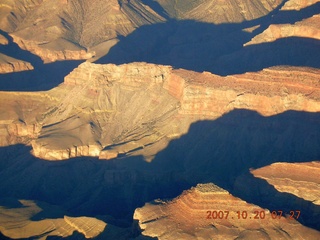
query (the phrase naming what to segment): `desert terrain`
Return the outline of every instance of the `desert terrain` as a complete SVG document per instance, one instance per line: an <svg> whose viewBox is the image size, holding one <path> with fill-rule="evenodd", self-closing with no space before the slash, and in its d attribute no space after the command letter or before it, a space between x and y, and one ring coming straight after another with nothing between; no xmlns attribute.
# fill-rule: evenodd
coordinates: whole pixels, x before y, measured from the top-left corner
<svg viewBox="0 0 320 240"><path fill-rule="evenodd" d="M320 0L239 0L235 1L207 0L121 0L117 1L43 0L0 0L0 239L204 239L320 239Z"/></svg>

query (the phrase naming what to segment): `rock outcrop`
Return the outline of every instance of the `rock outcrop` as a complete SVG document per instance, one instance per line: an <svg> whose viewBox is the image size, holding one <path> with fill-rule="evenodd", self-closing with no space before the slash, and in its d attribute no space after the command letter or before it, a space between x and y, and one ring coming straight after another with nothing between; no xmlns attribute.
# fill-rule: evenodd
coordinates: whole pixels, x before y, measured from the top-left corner
<svg viewBox="0 0 320 240"><path fill-rule="evenodd" d="M73 217L65 216L62 218L45 218L46 215L55 214L59 215L62 211L56 207L44 203L40 203L46 207L46 209L40 208L35 202L26 200L20 200L15 203L16 206L12 208L8 208L5 206L0 206L0 232L7 237L15 239L28 238L46 239L51 236L67 237L72 235L76 231L83 234L87 238L93 238L99 236L104 230L107 224L104 222L95 218L87 217ZM37 216L38 213L43 216L41 220L31 220L32 218ZM11 199L10 204L16 201ZM13 218L15 222L11 222ZM4 201L8 203L8 200Z"/></svg>
<svg viewBox="0 0 320 240"><path fill-rule="evenodd" d="M262 33L256 36L249 42L243 45L245 46L262 43L271 42L275 41L282 38L294 37L309 38L311 39L320 40L320 14L317 14L298 22L291 24L272 24Z"/></svg>
<svg viewBox="0 0 320 240"><path fill-rule="evenodd" d="M0 35L0 44L3 45L7 45L8 43L8 39L1 34Z"/></svg>
<svg viewBox="0 0 320 240"><path fill-rule="evenodd" d="M5 94L1 95L5 104L1 106L4 110L9 108L12 113L2 116L1 120L5 123L2 129L8 129L1 139L2 144L22 141L17 137L29 137L33 147L33 153L40 158L53 160L66 159L79 156L98 156L102 159L108 159L123 155L144 155L148 160L162 149L166 147L169 141L186 133L191 123L201 119L215 119L235 109L246 109L256 111L265 116L270 116L290 110L314 112L320 111L319 103L320 93L318 77L320 72L316 69L282 67L266 69L257 73L251 73L222 77L207 72L199 73L180 69L174 70L168 66L140 63L125 64L119 66L111 64L103 65L88 63L83 63L66 77L64 83L51 91L40 93L28 93L22 94L30 107L24 104L18 107L19 111L15 110L10 107L15 105L16 97ZM10 126L11 121L21 121L31 132L27 134ZM33 107L40 109L36 112L32 112Z"/></svg>
<svg viewBox="0 0 320 240"><path fill-rule="evenodd" d="M308 1L302 0L287 0L284 5L281 9L282 10L293 10L298 11L302 9L310 6L315 4L319 2L319 0L306 0Z"/></svg>
<svg viewBox="0 0 320 240"><path fill-rule="evenodd" d="M23 61L21 60L15 59L6 55L0 53L0 74L3 73L19 72L21 71L32 70L34 69L32 65L28 62Z"/></svg>
<svg viewBox="0 0 320 240"><path fill-rule="evenodd" d="M156 200L147 204L141 208L136 209L133 219L137 220L143 235L160 239L207 239L211 238L218 239L278 239L286 237L292 239L301 239L302 234L304 238L315 239L319 236L319 232L303 226L294 219L289 219L289 217L279 216L267 210L246 202L233 196L225 190L218 187L211 183L206 184L199 184L195 187L183 192L180 196L170 201L166 201Z"/></svg>
<svg viewBox="0 0 320 240"><path fill-rule="evenodd" d="M265 179L268 183L272 185L280 192L285 192L290 193L313 203L313 204L320 205L320 162L310 162L306 163L275 163L271 165L251 171L254 176L260 178Z"/></svg>
<svg viewBox="0 0 320 240"><path fill-rule="evenodd" d="M21 48L29 51L41 57L44 62L53 62L59 60L68 60L89 59L96 55L95 51L99 51L97 55L107 52L111 45L103 44L116 39L119 35L125 36L139 26L156 22L162 22L164 19L149 7L138 1L117 1L115 0L106 2L101 0L90 4L77 0L65 1L62 3L55 1L44 1L38 0L31 3L26 3L19 1L1 6L4 12L0 28L10 32L14 40Z"/></svg>
<svg viewBox="0 0 320 240"><path fill-rule="evenodd" d="M21 48L29 51L41 57L44 62L52 62L60 60L90 59L95 60L106 54L120 39L142 26L150 24L165 22L172 19L187 20L217 24L224 23L237 23L258 18L269 13L281 4L281 0L251 1L202 1L193 1L187 4L183 1L164 0L154 1L142 1L138 0L120 1L113 0L107 2L100 0L89 4L78 0L62 1L46 1L39 0L26 3L24 1L2 4L1 9L3 14L0 23L0 28L10 33L14 40Z"/></svg>
<svg viewBox="0 0 320 240"><path fill-rule="evenodd" d="M70 225L74 228L79 232L83 234L87 238L93 238L99 235L105 229L106 225L106 223L100 220L94 218L86 217L72 217L64 216L64 220Z"/></svg>
<svg viewBox="0 0 320 240"><path fill-rule="evenodd" d="M185 1L161 0L157 0L162 7L168 12L171 17L181 19L190 19L217 24L221 23L242 22L246 20L251 20L265 15L277 7L282 1L277 0L275 1L268 0L266 1L243 1L245 0L237 1L221 1L217 0L213 1L207 0L198 0L186 3Z"/></svg>
<svg viewBox="0 0 320 240"><path fill-rule="evenodd" d="M23 39L13 34L10 34L14 42L18 44L21 49L26 50L38 56L42 59L44 63L48 63L57 61L70 60L79 60L91 58L96 55L94 51L88 51L84 48L73 43L69 41L63 40L57 40L56 42L49 44L40 44L32 40Z"/></svg>

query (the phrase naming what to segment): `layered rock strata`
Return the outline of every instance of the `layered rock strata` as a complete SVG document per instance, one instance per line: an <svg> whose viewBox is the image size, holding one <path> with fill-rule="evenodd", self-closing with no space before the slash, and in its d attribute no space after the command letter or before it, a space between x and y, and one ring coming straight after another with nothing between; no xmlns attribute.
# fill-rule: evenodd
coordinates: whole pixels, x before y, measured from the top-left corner
<svg viewBox="0 0 320 240"><path fill-rule="evenodd" d="M271 42L275 41L282 38L295 37L308 38L318 40L320 40L320 14L317 14L298 22L291 24L272 24L262 33L256 36L249 42L243 45L245 46L262 43Z"/></svg>
<svg viewBox="0 0 320 240"><path fill-rule="evenodd" d="M4 206L0 206L0 232L6 236L14 239L29 238L46 239L51 236L66 237L71 236L76 231L83 234L87 238L93 238L99 236L105 229L107 225L106 223L95 218L87 217L73 217L65 216L62 218L47 218L40 220L30 220L38 214L42 214L43 216L52 214L53 211L57 211L57 208L46 204L46 208L45 210L39 207L35 202L28 200L18 200L21 206L19 207L8 208ZM14 222L11 220L14 219Z"/></svg>
<svg viewBox="0 0 320 240"><path fill-rule="evenodd" d="M180 69L174 70L168 66L140 63L125 64L118 66L112 64L106 65L83 63L66 77L63 84L48 92L26 93L11 95L7 93L0 94L4 103L1 107L4 113L1 118L2 123L2 146L16 142L22 142L21 137L25 137L23 143L31 141L34 155L41 158L54 160L65 159L78 156L98 156L102 159L108 159L123 155L142 155L149 159L166 146L171 139L177 138L188 131L190 124L201 119L215 119L234 109L246 109L256 111L265 116L269 116L289 110L315 112L320 111L319 103L320 91L318 77L320 72L316 69L282 67L266 69L257 73L251 73L222 77L207 72L199 73ZM17 104L16 98L25 99L25 103ZM20 123L15 127L11 124Z"/></svg>
<svg viewBox="0 0 320 240"><path fill-rule="evenodd" d="M44 62L53 62L59 60L97 59L104 55L121 39L140 27L145 25L165 22L170 19L191 20L216 24L225 23L237 23L258 18L269 13L281 4L281 0L251 1L194 1L187 4L183 1L161 0L153 2L136 0L126 1L118 1L114 0L106 2L101 0L89 4L80 0L58 1L45 1L39 0L28 2L19 0L14 2L5 1L0 7L2 14L0 21L0 28L10 33L14 40L21 48L29 51L41 57Z"/></svg>
<svg viewBox="0 0 320 240"><path fill-rule="evenodd" d="M251 171L254 176L259 178L264 179L270 184L274 186L279 192L283 192L290 193L296 196L312 202L313 204L320 205L320 162L309 162L307 163L275 163L271 165Z"/></svg>
<svg viewBox="0 0 320 240"><path fill-rule="evenodd" d="M0 54L0 73L7 73L24 71L28 70L32 70L34 69L31 63L13 58L1 53Z"/></svg>
<svg viewBox="0 0 320 240"><path fill-rule="evenodd" d="M180 0L176 1L170 0L156 0L169 14L172 17L180 19L193 19L199 21L208 22L216 24L222 23L241 22L247 20L251 20L265 15L277 7L282 1L278 0L256 1L247 1L243 0L239 1L222 1L216 0L212 1L208 0L196 0L189 3Z"/></svg>
<svg viewBox="0 0 320 240"><path fill-rule="evenodd" d="M159 200L149 203L141 208L136 209L133 219L137 220L143 235L160 239L208 239L212 238L217 239L273 239L287 238L294 239L301 239L301 235L309 239L315 239L319 236L319 232L303 226L294 219L290 219L284 216L276 216L271 214L269 210L253 205L233 196L225 190L218 187L211 183L206 184L199 184L195 187L183 192L180 196L170 201L166 202Z"/></svg>
<svg viewBox="0 0 320 240"><path fill-rule="evenodd" d="M3 45L7 45L9 43L8 39L1 34L0 35L0 44Z"/></svg>
<svg viewBox="0 0 320 240"><path fill-rule="evenodd" d="M95 51L99 51L98 55L107 52L111 46L107 44L101 44L116 39L120 35L125 36L139 26L156 22L162 22L164 19L149 7L138 1L97 1L93 3L88 3L76 0L59 2L55 1L39 1L41 0L30 3L26 3L19 1L2 5L0 9L4 12L0 26L1 28L11 33L14 40L21 48L39 56L45 62L53 62L59 60L70 60L89 59L96 55Z"/></svg>

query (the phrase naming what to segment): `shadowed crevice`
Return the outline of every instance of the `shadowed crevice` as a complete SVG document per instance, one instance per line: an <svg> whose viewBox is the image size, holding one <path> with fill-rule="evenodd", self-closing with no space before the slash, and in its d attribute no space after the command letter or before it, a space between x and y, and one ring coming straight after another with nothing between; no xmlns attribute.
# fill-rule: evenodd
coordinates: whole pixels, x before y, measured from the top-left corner
<svg viewBox="0 0 320 240"><path fill-rule="evenodd" d="M280 193L263 180L255 178L247 174L250 168L259 168L277 162L308 162L320 159L320 113L314 113L291 111L268 117L261 116L257 112L246 110L234 110L213 121L200 121L191 125L188 133L175 140L171 141L167 148L158 153L151 163L146 162L142 156L128 157L106 161L102 161L95 158L82 157L63 161L46 161L35 158L29 152L31 148L19 145L0 148L1 159L0 164L0 198L28 199L45 202L57 206L72 216L113 216L106 222L121 227L130 227L134 210L155 199L170 199L180 195L183 191L199 183L211 182L227 190L232 194L252 203L269 209L292 210L300 210L306 214L299 221L306 226L320 230L315 218L319 208L307 201L286 193ZM242 192L238 182L245 184L247 188ZM272 196L276 196L276 201L271 201ZM261 195L259 191L265 193L268 197ZM238 180L245 176L243 181ZM34 218L39 219L41 214Z"/></svg>

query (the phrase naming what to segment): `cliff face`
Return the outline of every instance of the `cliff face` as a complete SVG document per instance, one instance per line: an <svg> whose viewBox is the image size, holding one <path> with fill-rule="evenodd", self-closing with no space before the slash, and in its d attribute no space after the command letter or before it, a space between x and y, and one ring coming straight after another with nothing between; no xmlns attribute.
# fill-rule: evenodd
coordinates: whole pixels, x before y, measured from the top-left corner
<svg viewBox="0 0 320 240"><path fill-rule="evenodd" d="M256 36L249 42L243 45L245 46L262 43L271 42L275 41L282 38L293 37L297 37L308 38L318 40L320 40L320 30L319 32L320 24L320 14L316 14L309 18L297 22L293 24L272 24L262 33Z"/></svg>
<svg viewBox="0 0 320 240"><path fill-rule="evenodd" d="M281 9L282 10L294 10L298 11L302 9L303 8L308 7L314 4L319 2L319 0L306 0L308 1L302 0L287 0L284 5Z"/></svg>
<svg viewBox="0 0 320 240"><path fill-rule="evenodd" d="M95 54L94 50L89 52L86 49L70 42L63 40L58 40L53 43L49 44L40 44L32 40L27 40L17 36L13 34L11 34L14 42L18 44L21 49L26 50L38 56L42 59L44 63L48 63L57 61L70 60L79 60L92 58Z"/></svg>
<svg viewBox="0 0 320 240"><path fill-rule="evenodd" d="M320 16L317 11L319 4L318 0L303 1L299 0L289 0L282 6L279 12L275 17L273 21L277 23L270 24L270 26L261 33L257 35L247 43L243 45L245 46L262 43L272 42L282 38L295 37L308 38L318 40L320 39L320 34L319 30L320 24ZM293 14L289 14L293 12L301 15L302 19L299 21L295 19ZM291 23L285 23L289 21Z"/></svg>
<svg viewBox="0 0 320 240"><path fill-rule="evenodd" d="M0 28L11 34L15 41L21 48L29 51L41 57L44 62L53 62L59 60L89 59L94 60L107 54L110 49L117 42L140 27L146 25L170 21L174 19L181 20L191 20L213 24L228 23L236 23L253 20L266 15L280 5L282 1L278 0L252 1L199 1L193 1L186 4L184 1L143 1L139 0L119 1L114 0L106 2L102 0L96 1L89 4L80 0L58 1L47 1L37 0L28 2L22 1L9 2L2 5L1 10L3 14L0 20Z"/></svg>
<svg viewBox="0 0 320 240"><path fill-rule="evenodd" d="M168 12L171 17L181 19L193 19L199 21L214 23L216 24L221 23L241 22L247 20L251 20L265 15L278 6L282 1L278 0L254 1L247 1L243 0L239 1L221 1L217 0L213 1L207 0L197 0L186 3L185 1L180 0L176 1L172 0L157 0L162 7Z"/></svg>
<svg viewBox="0 0 320 240"><path fill-rule="evenodd" d="M0 35L0 44L3 45L7 45L8 43L8 39L1 34Z"/></svg>
<svg viewBox="0 0 320 240"><path fill-rule="evenodd" d="M120 35L125 36L136 28L142 25L163 21L164 19L149 7L138 1L125 2L115 0L106 2L104 1L96 1L92 3L88 3L76 0L64 1L60 2L49 0L51 1L32 1L28 4L21 1L6 4L0 8L5 12L0 23L0 28L11 33L14 40L21 48L29 51L41 57L44 62L53 62L59 60L69 60L88 59L94 57L95 51L89 50L97 45L101 47L95 48L104 53L108 51L108 47L99 44L115 39Z"/></svg>
<svg viewBox="0 0 320 240"><path fill-rule="evenodd" d="M285 236L291 239L299 239L301 234L308 238L316 238L320 232L304 227L295 220L282 216L273 216L270 211L248 203L240 199L233 196L227 191L211 184L199 184L195 187L183 192L180 196L171 201L165 202L158 200L147 204L141 208L136 209L134 215L134 219L138 221L139 225L143 231L143 235L160 239L196 239L194 238L208 239L213 236L223 239L233 239L237 238L246 239L278 239Z"/></svg>
<svg viewBox="0 0 320 240"><path fill-rule="evenodd" d="M42 236L38 239L45 239L51 236L67 237L72 235L76 231L83 234L87 238L97 237L106 228L106 223L95 218L85 217L73 217L65 216L61 218L45 219L37 219L36 215L40 213L44 216L49 215L49 217L53 208L57 215L64 211L56 207L43 203L39 205L45 206L45 210L40 207L34 201L20 200L15 202L12 198L9 200L16 206L8 209L4 206L0 206L1 211L0 216L0 224L1 222L0 230L5 236L16 239L19 238L32 238ZM20 226L13 224L11 220L12 218L20 222ZM37 220L31 220L34 216Z"/></svg>
<svg viewBox="0 0 320 240"><path fill-rule="evenodd" d="M32 70L34 69L32 65L28 62L16 59L13 58L0 53L0 73L7 73L24 71L28 70Z"/></svg>
<svg viewBox="0 0 320 240"><path fill-rule="evenodd" d="M246 109L256 111L265 116L269 116L292 110L314 112L320 111L319 102L320 94L318 77L320 72L316 69L296 68L283 67L266 69L260 72L223 77L204 72L200 73L184 70L174 70L168 66L140 63L125 64L119 66L111 64L103 65L88 63L83 63L66 77L64 83L51 91L40 93L27 93L24 97L30 105L43 110L32 113L25 105L20 106L19 111L12 109L12 114L2 116L3 121L9 122L13 119L24 122L21 126L21 131L7 125L8 133L6 139L21 136L28 137L32 140L33 154L39 158L56 160L79 156L98 156L102 159L114 158L120 155L142 155L151 160L156 153L165 148L170 140L179 137L188 131L190 124L198 120L208 119L213 120L235 109ZM3 96L7 105L1 106L5 109L14 104L15 97Z"/></svg>
<svg viewBox="0 0 320 240"><path fill-rule="evenodd" d="M264 179L269 183L275 187L279 192L285 192L293 194L299 197L312 202L313 204L320 205L320 191L319 187L320 179L320 174L319 170L320 166L320 162L311 162L307 163L275 163L269 166L264 167L252 171L252 174L256 177Z"/></svg>

